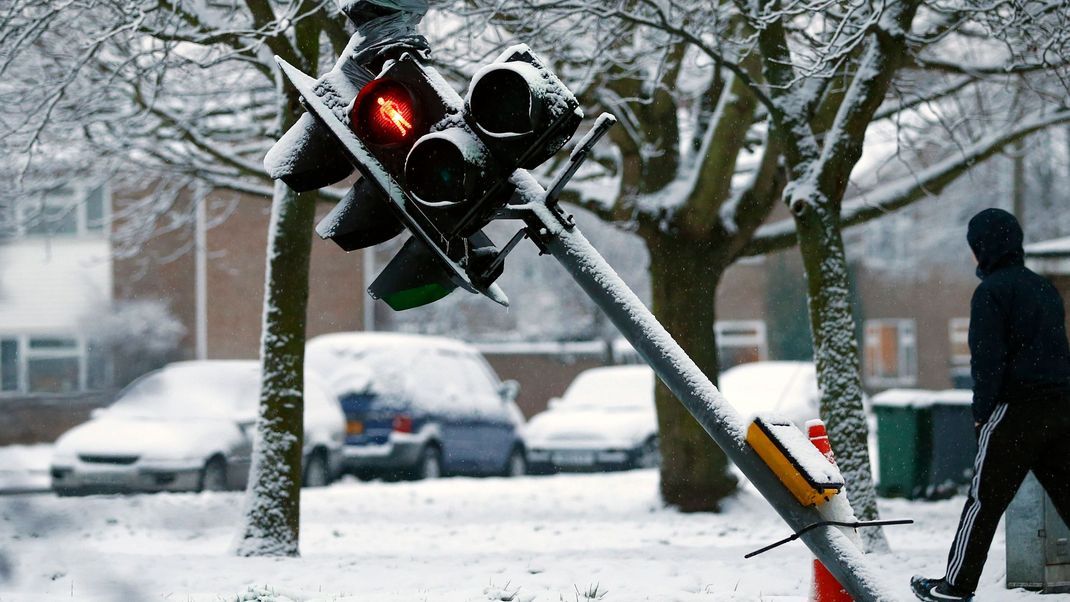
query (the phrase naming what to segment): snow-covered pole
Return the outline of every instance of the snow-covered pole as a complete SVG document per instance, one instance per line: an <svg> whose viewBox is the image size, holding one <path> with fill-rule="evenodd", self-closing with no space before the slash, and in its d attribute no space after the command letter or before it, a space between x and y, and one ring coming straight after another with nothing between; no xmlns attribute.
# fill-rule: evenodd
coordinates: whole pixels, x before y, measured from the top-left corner
<svg viewBox="0 0 1070 602"><path fill-rule="evenodd" d="M741 417L579 230L558 208L547 206L545 190L526 172L518 171L514 174L520 204L512 208L523 211L530 235L556 259L585 292L602 310L665 384L775 509L795 533L824 519L815 508L802 506L746 442L746 427ZM858 601L888 601L896 598L881 590L860 549L836 527L820 527L804 533L800 538Z"/></svg>

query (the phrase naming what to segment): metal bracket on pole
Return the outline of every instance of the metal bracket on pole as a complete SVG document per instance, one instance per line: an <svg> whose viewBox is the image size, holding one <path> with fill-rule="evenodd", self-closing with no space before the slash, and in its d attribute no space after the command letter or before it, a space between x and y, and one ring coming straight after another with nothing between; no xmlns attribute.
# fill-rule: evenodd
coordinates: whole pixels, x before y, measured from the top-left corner
<svg viewBox="0 0 1070 602"><path fill-rule="evenodd" d="M518 170L512 175L518 191L512 203L498 213L499 218L523 219L528 234L541 250L553 256L609 318L661 380L774 508L791 528L857 601L864 602L887 601L897 599L883 590L858 547L814 508L801 505L745 440L745 426L742 418L584 236L550 195L526 171ZM563 178L570 177L584 158L575 152ZM601 134L616 120L603 116ZM594 141L585 139L578 146L589 150Z"/></svg>

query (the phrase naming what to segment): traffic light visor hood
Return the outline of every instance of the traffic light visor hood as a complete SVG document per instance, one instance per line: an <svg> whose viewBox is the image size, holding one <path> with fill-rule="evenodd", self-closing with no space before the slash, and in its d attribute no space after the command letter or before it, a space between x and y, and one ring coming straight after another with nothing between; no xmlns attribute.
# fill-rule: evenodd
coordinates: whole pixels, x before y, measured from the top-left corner
<svg viewBox="0 0 1070 602"><path fill-rule="evenodd" d="M387 146L412 142L420 117L415 97L405 85L394 79L383 78L374 80L363 87L356 97L351 114L351 121L354 131L369 143L374 145Z"/></svg>
<svg viewBox="0 0 1070 602"><path fill-rule="evenodd" d="M418 201L433 206L451 205L474 199L482 191L476 190L477 184L486 170L487 152L483 143L463 128L451 128L428 134L419 139L409 153L405 163L405 179L411 191Z"/></svg>
<svg viewBox="0 0 1070 602"><path fill-rule="evenodd" d="M526 45L518 44L507 49L492 63L478 70L473 77L465 98L466 110L476 132L497 155L508 156L519 168L534 169L555 154L571 138L583 116L578 101L572 93Z"/></svg>
<svg viewBox="0 0 1070 602"><path fill-rule="evenodd" d="M487 135L498 137L507 137L530 134L535 128L539 116L535 114L536 104L534 99L545 87L537 68L525 63L493 64L483 68L474 76L469 90L468 101L474 121Z"/></svg>

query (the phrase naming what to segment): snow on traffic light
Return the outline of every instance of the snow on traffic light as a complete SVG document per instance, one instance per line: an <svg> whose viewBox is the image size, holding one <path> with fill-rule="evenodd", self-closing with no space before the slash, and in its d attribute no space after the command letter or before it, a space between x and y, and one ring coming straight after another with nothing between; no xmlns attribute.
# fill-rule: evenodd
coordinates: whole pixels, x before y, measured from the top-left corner
<svg viewBox="0 0 1070 602"><path fill-rule="evenodd" d="M513 176L517 169L531 169L546 161L572 137L583 116L576 98L525 45L514 46L475 74L464 99L428 64L423 49L392 43L365 65L349 65L344 55L337 68L316 81L278 58L283 71L298 90L309 113L272 148L264 162L270 173L300 192L342 181L355 168L363 176L317 227L318 233L348 251L374 246L408 229L413 235L368 288L371 295L398 311L430 303L459 288L485 295L504 306L508 297L493 283L502 272L504 256L514 244L500 251L482 230L514 195Z"/></svg>

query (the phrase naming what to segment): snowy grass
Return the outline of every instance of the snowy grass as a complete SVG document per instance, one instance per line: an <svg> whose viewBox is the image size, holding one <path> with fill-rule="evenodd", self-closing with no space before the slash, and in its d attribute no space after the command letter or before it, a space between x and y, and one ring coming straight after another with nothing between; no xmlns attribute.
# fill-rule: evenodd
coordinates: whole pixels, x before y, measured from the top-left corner
<svg viewBox="0 0 1070 602"><path fill-rule="evenodd" d="M476 601L522 602L715 601L804 600L809 587L810 557L803 545L795 542L748 561L742 555L789 533L763 500L746 491L729 502L723 514L682 514L660 507L654 470L603 475L566 475L512 479L448 479L415 483L345 482L303 494L302 558L237 558L226 555L239 521L241 493L171 494L58 498L46 494L0 497L0 600L37 602L45 600L227 602L367 602ZM917 525L888 530L895 554L872 559L903 598L908 600L907 581L912 572L940 575L962 499L930 503L883 501L885 516L915 518ZM982 582L980 600L1029 600L1034 595L1003 590L1004 547L1001 529Z"/></svg>

